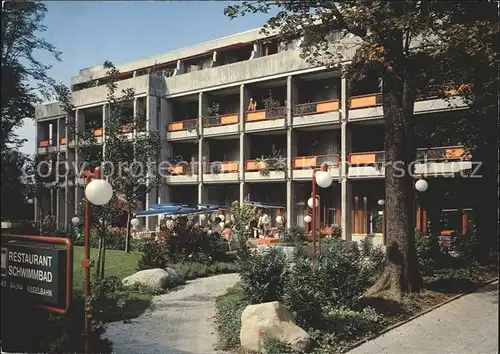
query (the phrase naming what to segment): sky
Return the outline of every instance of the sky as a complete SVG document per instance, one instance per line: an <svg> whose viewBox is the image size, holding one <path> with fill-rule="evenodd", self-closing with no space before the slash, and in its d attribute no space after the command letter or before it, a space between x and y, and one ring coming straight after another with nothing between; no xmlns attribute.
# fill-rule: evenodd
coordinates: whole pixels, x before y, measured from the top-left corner
<svg viewBox="0 0 500 354"><path fill-rule="evenodd" d="M62 61L58 62L49 55L41 53L36 57L44 63L52 65L49 74L52 78L69 86L71 77L78 76L80 69L102 64L106 59L118 64L130 62L237 33L260 27L264 24L268 16L263 14L247 16L230 21L223 13L225 7L235 2L214 1L50 1L45 3L48 11L44 23L48 29L40 35L56 47L62 54ZM33 154L36 146L34 120L28 118L18 132L19 134L29 140L21 150L26 153Z"/></svg>

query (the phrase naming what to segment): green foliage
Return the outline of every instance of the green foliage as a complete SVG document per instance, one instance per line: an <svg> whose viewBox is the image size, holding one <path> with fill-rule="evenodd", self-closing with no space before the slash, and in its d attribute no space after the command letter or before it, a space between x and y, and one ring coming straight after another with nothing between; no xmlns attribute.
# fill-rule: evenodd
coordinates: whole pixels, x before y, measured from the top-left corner
<svg viewBox="0 0 500 354"><path fill-rule="evenodd" d="M242 282L242 286L251 302L255 304L264 302L279 301L283 295L284 287L284 274L286 263L285 255L281 249L276 247L272 247L261 252L254 253L247 258L239 262L240 270L240 275Z"/></svg>
<svg viewBox="0 0 500 354"><path fill-rule="evenodd" d="M90 285L90 294L88 298L88 310L91 314L91 318L95 326L99 326L113 319L120 318L120 314L122 310L132 299L130 291L123 286L121 280L116 277L112 276L111 277L99 278L93 278Z"/></svg>
<svg viewBox="0 0 500 354"><path fill-rule="evenodd" d="M293 227L283 229L280 235L280 241L283 243L294 243L292 244L300 243L306 240L307 239L304 228L303 228L299 226L291 226Z"/></svg>
<svg viewBox="0 0 500 354"><path fill-rule="evenodd" d="M368 266L370 274L370 278L374 279L380 275L384 269L386 261L386 255L383 246L379 245L376 248L367 237L360 241L360 251L363 257L368 260L369 264Z"/></svg>
<svg viewBox="0 0 500 354"><path fill-rule="evenodd" d="M246 306L250 304L245 292L240 283L228 289L226 294L218 297L216 300L216 308L217 312L216 319L216 325L218 333L218 345L220 350L229 350L239 347L240 343L241 316Z"/></svg>
<svg viewBox="0 0 500 354"><path fill-rule="evenodd" d="M385 319L370 308L366 308L361 311L357 311L345 308L331 309L325 316L327 322L325 331L314 330L310 331L311 338L316 341L316 346L312 353L332 353L343 352L349 344L356 340L359 340L365 337L378 332L386 326Z"/></svg>
<svg viewBox="0 0 500 354"><path fill-rule="evenodd" d="M236 273L239 269L236 263L221 262L216 262L212 264L208 264L188 261L175 266L174 267L178 275L184 279L188 280L221 274Z"/></svg>
<svg viewBox="0 0 500 354"><path fill-rule="evenodd" d="M218 116L220 111L220 104L215 102L210 105L212 106L207 107L207 116L210 117Z"/></svg>
<svg viewBox="0 0 500 354"><path fill-rule="evenodd" d="M237 249L240 257L244 258L248 256L247 241L251 231L250 226L255 217L255 208L248 203L248 196L241 205L239 201L235 201L232 203L230 212L234 219L233 224L233 231L230 237L230 249Z"/></svg>
<svg viewBox="0 0 500 354"><path fill-rule="evenodd" d="M155 237L150 237L143 240L142 245L142 251L143 255L138 262L138 269L141 270L157 268L166 269L171 262L170 246L167 242L155 240Z"/></svg>
<svg viewBox="0 0 500 354"><path fill-rule="evenodd" d="M281 342L281 341L275 339L269 338L265 338L264 341L264 345L263 347L266 354L298 354L289 344Z"/></svg>
<svg viewBox="0 0 500 354"><path fill-rule="evenodd" d="M342 241L337 241L330 244L314 261L307 258L298 258L293 267L287 270L283 300L285 305L291 310L298 324L304 328L323 328L325 324L324 316L330 309L344 306L348 308L354 308L358 303L359 299L368 285L370 273L357 247Z"/></svg>

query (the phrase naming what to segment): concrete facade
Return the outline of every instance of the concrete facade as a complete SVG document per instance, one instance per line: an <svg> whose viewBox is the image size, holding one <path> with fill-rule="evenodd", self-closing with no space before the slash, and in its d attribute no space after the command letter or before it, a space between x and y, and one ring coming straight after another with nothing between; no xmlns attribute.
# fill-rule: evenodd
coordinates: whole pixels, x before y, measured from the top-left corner
<svg viewBox="0 0 500 354"><path fill-rule="evenodd" d="M298 40L292 49L284 50L282 44L277 44L276 53L270 51L272 36L266 37L254 30L117 67L121 72L131 74L117 83L118 89L131 88L135 90L134 113L145 108L148 130L159 130L162 140L161 160L181 155L185 162L145 197L145 209L151 204L182 201L192 203L228 203L236 199L242 201L249 195L251 200L280 204L285 207L287 226L302 225L313 172L325 162L335 182L328 190L321 191L321 222L325 224L341 224L344 239L357 239L362 235L381 235L374 225L378 212L375 206L379 198L384 198L384 188L378 185L378 196L357 195L353 188L359 179L376 181L384 176L384 169L379 167L378 152L361 148L353 148L356 127L368 124L383 127L382 108L377 92L368 92L364 96L353 97L345 79L338 70L314 67L299 57ZM107 87L99 82L106 76L102 65L80 70L80 75L72 79L72 100L76 109L77 125L82 127L86 119L102 118L102 132L98 140L102 146L104 158L106 154L105 132L109 111L106 99ZM36 107L38 155L54 157L59 161L78 162L77 140L69 136L63 111L57 102ZM81 182L65 179L51 200L50 212L56 214L59 227L68 227L83 193ZM432 166L417 165L417 173L438 176L471 168L446 147L439 147L444 158L434 161ZM440 99L419 100L415 105L415 113L421 116L454 111L467 108L456 99L451 105ZM231 47L248 48L248 58L226 64L221 59ZM143 74L145 69L172 62L172 76L163 77L150 73ZM193 57L211 57L210 66L187 72ZM229 101L222 108L237 107L210 118L207 110L213 103ZM279 107L268 108L265 102L268 91L278 98ZM255 97L259 105L255 111L248 111L250 97ZM352 57L355 47L346 45L344 57L348 60ZM158 219L150 217L144 225L153 230ZM374 140L383 139L383 134L374 134ZM276 149L279 156L270 154Z"/></svg>

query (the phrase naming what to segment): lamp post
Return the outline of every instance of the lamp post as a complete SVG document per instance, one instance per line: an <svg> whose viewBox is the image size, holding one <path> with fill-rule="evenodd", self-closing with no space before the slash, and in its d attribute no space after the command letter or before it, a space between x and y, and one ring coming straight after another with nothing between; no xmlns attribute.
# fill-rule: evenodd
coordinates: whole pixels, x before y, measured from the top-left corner
<svg viewBox="0 0 500 354"><path fill-rule="evenodd" d="M113 194L113 190L110 184L105 180L101 179L101 169L97 166L93 173L88 173L85 177L85 209L84 232L84 259L80 262L84 270L84 340L85 354L89 353L88 343L89 337L89 320L87 310L87 304L90 291L90 268L91 264L90 257L89 226L89 202L95 205L103 205L108 203L111 199Z"/></svg>
<svg viewBox="0 0 500 354"><path fill-rule="evenodd" d="M424 180L422 175L421 174L419 178L415 183L415 188L418 192L422 193L426 191L428 188L428 183L425 179ZM423 236L425 225L424 223L426 222L422 217L423 210L422 206L420 202L419 194L417 194L417 198L419 202L419 208L421 209L420 214L420 216L417 221L418 221L418 230L422 232Z"/></svg>
<svg viewBox="0 0 500 354"><path fill-rule="evenodd" d="M304 217L305 225L305 230L307 236L308 233L308 225L311 221L312 219L310 215L305 215Z"/></svg>
<svg viewBox="0 0 500 354"><path fill-rule="evenodd" d="M382 209L382 222L381 229L383 240L383 245L387 244L386 243L385 234L385 201L384 199L380 199L377 203Z"/></svg>
<svg viewBox="0 0 500 354"><path fill-rule="evenodd" d="M312 221L313 255L313 259L315 258L316 254L316 208L318 200L316 197L316 183L321 188L327 188L331 185L333 181L332 176L328 172L328 164L322 164L320 170L313 170L312 177L312 191L311 195L312 209Z"/></svg>

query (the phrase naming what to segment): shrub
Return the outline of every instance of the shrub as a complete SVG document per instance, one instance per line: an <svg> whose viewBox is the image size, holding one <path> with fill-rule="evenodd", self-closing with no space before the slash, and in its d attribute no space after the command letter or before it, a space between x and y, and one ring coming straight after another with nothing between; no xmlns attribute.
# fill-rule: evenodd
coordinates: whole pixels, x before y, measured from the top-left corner
<svg viewBox="0 0 500 354"><path fill-rule="evenodd" d="M142 245L142 255L138 262L138 269L141 270L156 268L166 268L171 261L170 252L170 248L168 243L164 241L155 240L155 237L150 237L143 240Z"/></svg>
<svg viewBox="0 0 500 354"><path fill-rule="evenodd" d="M116 277L110 276L112 277L98 278L93 278L90 285L91 290L88 300L88 310L92 313L91 318L96 323L106 323L121 317L121 311L132 298L129 290L123 286L121 280Z"/></svg>
<svg viewBox="0 0 500 354"><path fill-rule="evenodd" d="M216 318L216 325L218 333L218 347L222 350L229 350L240 346L241 316L245 308L250 302L239 282L236 285L228 289L226 294L218 297L216 300L216 309L217 313Z"/></svg>
<svg viewBox="0 0 500 354"><path fill-rule="evenodd" d="M367 237L360 241L360 251L362 256L368 259L369 265L370 278L374 279L378 277L382 272L384 268L386 260L386 255L382 245L378 245L376 248Z"/></svg>
<svg viewBox="0 0 500 354"><path fill-rule="evenodd" d="M235 263L217 262L211 264L201 263L189 261L190 262L184 262L174 267L178 275L184 279L188 280L220 274L234 273L238 271L238 267Z"/></svg>
<svg viewBox="0 0 500 354"><path fill-rule="evenodd" d="M252 303L258 303L276 301L280 300L283 294L284 284L284 280L283 276L286 263L285 255L281 249L273 247L251 255L247 258L239 262L241 279L243 288Z"/></svg>
<svg viewBox="0 0 500 354"><path fill-rule="evenodd" d="M370 273L357 246L339 240L329 244L322 254L313 261L306 258L298 258L294 266L287 270L284 294L284 303L291 310L300 326L319 328L324 327L324 312L332 307L342 307L351 308L355 307L368 284Z"/></svg>
<svg viewBox="0 0 500 354"><path fill-rule="evenodd" d="M307 239L304 228L303 228L299 226L294 226L292 227L283 229L282 234L281 232L280 238L281 242L286 243L299 243L304 241Z"/></svg>

